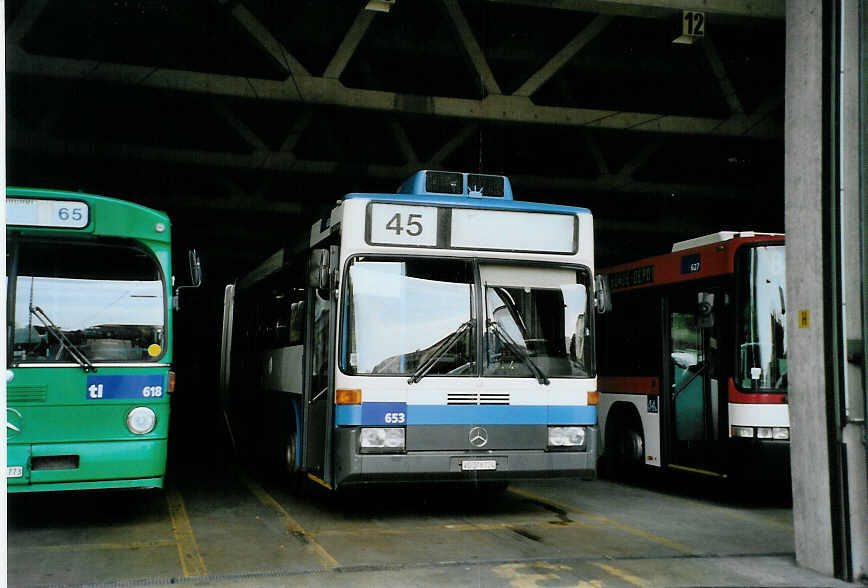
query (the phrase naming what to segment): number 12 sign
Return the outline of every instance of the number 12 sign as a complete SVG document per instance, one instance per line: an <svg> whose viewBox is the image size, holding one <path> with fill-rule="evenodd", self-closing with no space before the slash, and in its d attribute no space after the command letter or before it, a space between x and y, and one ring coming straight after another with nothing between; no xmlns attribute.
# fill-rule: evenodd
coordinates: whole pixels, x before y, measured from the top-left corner
<svg viewBox="0 0 868 588"><path fill-rule="evenodd" d="M370 217L371 221L370 230L370 239L372 243L381 244L418 246L433 247L437 245L437 207L409 206L374 203L371 207Z"/></svg>

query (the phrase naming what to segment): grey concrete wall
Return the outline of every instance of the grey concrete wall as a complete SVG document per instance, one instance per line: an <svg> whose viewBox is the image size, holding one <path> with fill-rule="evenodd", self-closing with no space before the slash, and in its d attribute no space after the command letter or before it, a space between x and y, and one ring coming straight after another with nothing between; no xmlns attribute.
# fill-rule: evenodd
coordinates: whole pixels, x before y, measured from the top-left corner
<svg viewBox="0 0 868 588"><path fill-rule="evenodd" d="M842 205L841 223L842 227L842 285L843 339L863 341L863 315L865 308L864 286L861 281L862 266L866 261L861 250L861 237L859 223L861 198L860 173L864 173L864 164L860 162L859 138L865 129L860 129L859 108L860 89L859 68L860 35L865 35L864 24L860 18L859 4L861 0L845 0L843 25L841 131ZM845 395L846 421L842 437L846 447L850 515L851 555L854 578L868 578L868 475L866 469L865 422L866 410L861 367L848 362L845 366Z"/></svg>
<svg viewBox="0 0 868 588"><path fill-rule="evenodd" d="M791 0L786 9L785 168L785 223L787 238L788 360L793 490L793 505L796 557L798 564L833 576L834 568L830 513L829 469L825 396L825 370L823 309L822 207L822 14L820 2L808 0ZM809 326L800 325L800 313L809 312Z"/></svg>

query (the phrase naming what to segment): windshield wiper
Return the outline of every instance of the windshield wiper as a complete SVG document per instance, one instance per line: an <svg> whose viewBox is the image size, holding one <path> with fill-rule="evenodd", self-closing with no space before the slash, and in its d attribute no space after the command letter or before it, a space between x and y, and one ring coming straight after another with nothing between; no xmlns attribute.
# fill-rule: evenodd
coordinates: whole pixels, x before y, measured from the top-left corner
<svg viewBox="0 0 868 588"><path fill-rule="evenodd" d="M421 380L433 367L436 363L452 346L464 332L473 326L474 320L470 319L462 324L449 336L442 341L431 353L428 357L416 370L408 380L408 384L414 384Z"/></svg>
<svg viewBox="0 0 868 588"><path fill-rule="evenodd" d="M550 381L542 370L530 357L509 335L502 327L499 322L488 318L487 324L489 328L507 347L513 354L517 356L527 365L531 372L540 384L549 385Z"/></svg>
<svg viewBox="0 0 868 588"><path fill-rule="evenodd" d="M66 348L69 353L82 368L86 372L96 372L97 370L81 350L73 343L69 339L55 324L40 307L36 306L30 305L30 313L34 315L43 325L61 344L61 349L58 353L58 358L62 349Z"/></svg>

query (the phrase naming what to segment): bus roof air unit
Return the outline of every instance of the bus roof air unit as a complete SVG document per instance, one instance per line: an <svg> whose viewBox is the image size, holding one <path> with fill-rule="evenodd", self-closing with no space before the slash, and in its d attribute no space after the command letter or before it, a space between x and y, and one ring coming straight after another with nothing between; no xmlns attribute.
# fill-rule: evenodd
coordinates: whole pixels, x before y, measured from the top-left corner
<svg viewBox="0 0 868 588"><path fill-rule="evenodd" d="M499 198L509 200L513 199L511 185L509 180L506 176L425 170L421 170L406 180L398 189L398 194L462 196L484 198Z"/></svg>

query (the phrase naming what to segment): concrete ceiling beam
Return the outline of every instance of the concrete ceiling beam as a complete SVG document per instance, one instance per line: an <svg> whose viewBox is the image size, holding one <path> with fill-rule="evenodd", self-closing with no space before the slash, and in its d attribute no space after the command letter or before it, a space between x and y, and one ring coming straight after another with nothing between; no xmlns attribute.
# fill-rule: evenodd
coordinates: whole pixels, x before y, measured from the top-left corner
<svg viewBox="0 0 868 588"><path fill-rule="evenodd" d="M536 105L528 97L491 94L480 100L435 96L425 96L345 87L336 79L307 76L294 76L282 81L109 63L93 61L30 55L15 46L7 48L7 73L80 81L99 81L168 90L224 96L276 100L438 117L474 119L481 121L614 129L644 132L726 136L745 136L755 138L782 138L782 129L772 118L764 115L734 115L726 119Z"/></svg>
<svg viewBox="0 0 868 588"><path fill-rule="evenodd" d="M336 79L340 77L374 19L377 13L363 8L359 13L350 28L345 35L335 54L323 73L323 77Z"/></svg>
<svg viewBox="0 0 868 588"><path fill-rule="evenodd" d="M718 82L723 97L726 100L732 114L743 114L744 110L724 65L720 58L715 45L711 37L705 37L701 42L706 57Z"/></svg>
<svg viewBox="0 0 868 588"><path fill-rule="evenodd" d="M280 67L292 75L310 75L303 65L289 53L286 49L270 32L242 3L238 1L232 9L232 15L254 40L258 44L265 50Z"/></svg>
<svg viewBox="0 0 868 588"><path fill-rule="evenodd" d="M475 37L459 5L458 0L442 0L448 14L453 23L455 30L462 45L486 91L490 94L502 94L501 90Z"/></svg>
<svg viewBox="0 0 868 588"><path fill-rule="evenodd" d="M541 68L536 72L518 89L513 94L517 96L530 96L548 81L590 42L595 38L606 28L613 18L611 15L600 15L591 22Z"/></svg>
<svg viewBox="0 0 868 588"><path fill-rule="evenodd" d="M786 0L487 0L495 4L512 4L538 8L565 10L648 18L668 18L674 12L689 10L736 17L773 19L784 20L785 14Z"/></svg>
<svg viewBox="0 0 868 588"><path fill-rule="evenodd" d="M11 130L7 136L8 148L43 154L78 157L154 161L213 167L275 171L313 175L340 175L344 174L400 181L415 173L420 167L436 167L435 162L409 163L403 165L361 164L333 161L300 160L292 153L274 151L245 154L222 153L190 149L174 149L132 145L99 143L64 140ZM725 198L751 197L754 193L730 186L712 186L638 181L622 174L608 175L593 179L518 174L509 176L513 185L536 189L646 194L677 196Z"/></svg>

